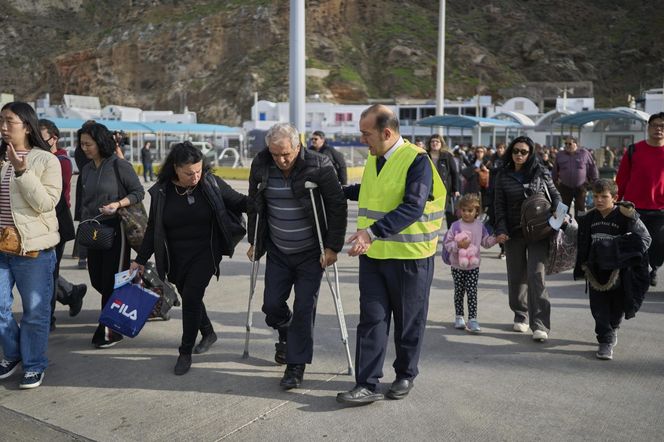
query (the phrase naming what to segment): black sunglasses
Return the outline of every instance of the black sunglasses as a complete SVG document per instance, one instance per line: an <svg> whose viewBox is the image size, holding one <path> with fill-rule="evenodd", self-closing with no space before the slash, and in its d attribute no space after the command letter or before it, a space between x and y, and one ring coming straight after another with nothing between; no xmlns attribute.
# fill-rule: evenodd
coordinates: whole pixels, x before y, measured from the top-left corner
<svg viewBox="0 0 664 442"><path fill-rule="evenodd" d="M529 150L525 149L519 149L515 148L512 150L512 154L515 155L520 155L525 156L529 155Z"/></svg>

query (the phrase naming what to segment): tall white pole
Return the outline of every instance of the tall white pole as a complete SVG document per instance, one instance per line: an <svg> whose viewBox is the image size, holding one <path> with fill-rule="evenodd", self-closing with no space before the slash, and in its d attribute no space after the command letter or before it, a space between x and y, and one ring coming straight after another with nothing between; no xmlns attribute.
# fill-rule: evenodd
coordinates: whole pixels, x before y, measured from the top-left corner
<svg viewBox="0 0 664 442"><path fill-rule="evenodd" d="M436 115L444 115L444 81L445 59L445 28L446 0L440 0L439 9L439 33L438 37L437 66L437 79L436 102ZM443 134L443 127L438 127L438 133L442 138Z"/></svg>
<svg viewBox="0 0 664 442"><path fill-rule="evenodd" d="M289 78L289 117L290 121L298 130L303 136L305 129L305 95L306 91L305 74L305 4L304 0L290 0L290 38L289 43L290 47L289 52L290 61Z"/></svg>

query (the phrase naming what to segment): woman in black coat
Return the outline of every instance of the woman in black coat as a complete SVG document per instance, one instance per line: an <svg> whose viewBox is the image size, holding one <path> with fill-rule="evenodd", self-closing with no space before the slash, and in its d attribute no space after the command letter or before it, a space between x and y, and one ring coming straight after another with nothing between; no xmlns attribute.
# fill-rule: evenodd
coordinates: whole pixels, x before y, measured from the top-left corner
<svg viewBox="0 0 664 442"><path fill-rule="evenodd" d="M521 136L513 140L508 147L503 157L504 164L496 179L494 204L495 214L495 232L499 242L504 242L508 277L508 291L510 307L514 313L514 331L527 333L529 325L533 332L533 339L542 342L548 339L548 333L550 329L550 303L545 285L545 264L549 249L549 238L534 242L527 242L522 234L520 214L522 205L527 197L534 193L545 193L547 189L554 209L561 199L546 168L540 164L534 149L534 143L530 138Z"/></svg>
<svg viewBox="0 0 664 442"><path fill-rule="evenodd" d="M460 195L460 181L459 170L453 155L449 150L443 138L439 134L434 134L428 140L426 146L426 151L434 164L444 184L447 191L447 199L445 209L447 229L449 229L452 223L457 220L455 213L455 201Z"/></svg>
<svg viewBox="0 0 664 442"><path fill-rule="evenodd" d="M221 179L213 175L200 150L188 142L174 145L160 170L156 184L149 190L151 201L148 224L143 243L135 261L131 265L132 270L138 268L141 275L147 262L154 253L157 272L162 279L166 278L175 284L182 299L183 333L177 362L174 369L175 375L183 375L188 372L192 361L192 353L204 353L217 339L203 302L206 288L213 275L219 277L219 265L223 255L232 256L235 246L246 233L241 221L241 213L247 210L247 197L235 191ZM200 343L194 346L199 330L202 336Z"/></svg>

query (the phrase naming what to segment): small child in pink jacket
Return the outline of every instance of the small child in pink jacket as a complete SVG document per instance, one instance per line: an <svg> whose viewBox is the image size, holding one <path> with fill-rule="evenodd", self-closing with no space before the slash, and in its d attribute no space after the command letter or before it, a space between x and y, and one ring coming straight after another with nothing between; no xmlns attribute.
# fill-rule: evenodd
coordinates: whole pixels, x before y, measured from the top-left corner
<svg viewBox="0 0 664 442"><path fill-rule="evenodd" d="M479 276L480 255L479 251L480 247L489 248L496 244L496 237L488 232L485 226L477 219L480 214L480 197L476 194L467 194L462 196L457 206L462 218L451 225L444 238L444 247L449 254L449 258L454 285L454 299L456 318L453 326L458 329L466 329L471 332L478 333L482 330L477 320L477 288ZM464 294L467 294L468 312L468 326L464 320Z"/></svg>

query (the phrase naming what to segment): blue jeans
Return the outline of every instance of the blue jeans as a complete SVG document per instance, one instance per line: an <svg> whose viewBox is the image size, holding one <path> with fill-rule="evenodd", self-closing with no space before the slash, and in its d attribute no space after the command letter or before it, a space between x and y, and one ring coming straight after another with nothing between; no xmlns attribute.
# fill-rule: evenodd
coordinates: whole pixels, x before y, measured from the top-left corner
<svg viewBox="0 0 664 442"><path fill-rule="evenodd" d="M22 360L24 372L32 371L41 373L46 369L48 361L46 355L51 313L50 308L50 302L53 295L53 272L56 260L55 251L51 249L47 251L41 251L36 258L13 256L0 252L0 341L5 359L12 361ZM12 312L13 295L12 290L15 284L22 300L23 315L19 326Z"/></svg>

